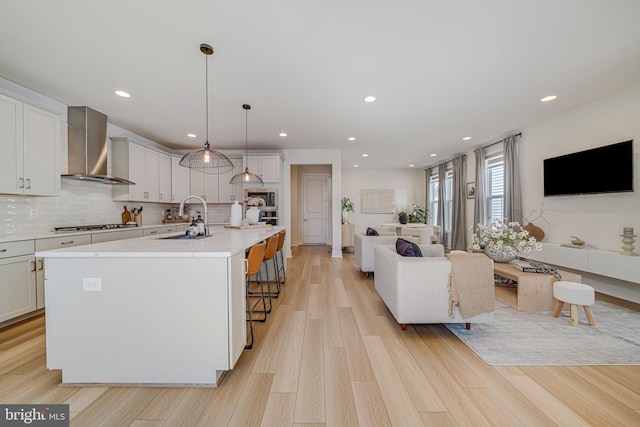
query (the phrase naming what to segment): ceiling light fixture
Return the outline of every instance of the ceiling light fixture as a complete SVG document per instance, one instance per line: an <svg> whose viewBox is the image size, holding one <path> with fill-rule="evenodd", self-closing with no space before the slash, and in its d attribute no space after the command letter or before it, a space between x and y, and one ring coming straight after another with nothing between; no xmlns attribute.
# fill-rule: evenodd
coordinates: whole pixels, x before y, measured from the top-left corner
<svg viewBox="0 0 640 427"><path fill-rule="evenodd" d="M186 135L191 138L195 138L197 136L194 134L190 133Z"/></svg>
<svg viewBox="0 0 640 427"><path fill-rule="evenodd" d="M435 157L438 155L434 153L433 153L429 155L431 156L429 157Z"/></svg>
<svg viewBox="0 0 640 427"><path fill-rule="evenodd" d="M467 141L471 139L471 137L469 136L461 138L465 141Z"/></svg>
<svg viewBox="0 0 640 427"><path fill-rule="evenodd" d="M253 173L249 172L248 163L248 111L252 107L248 104L243 104L242 107L245 111L245 156L247 160L247 166L244 172L239 173L233 176L229 182L230 184L251 187L263 187L264 183L262 179L257 175Z"/></svg>
<svg viewBox="0 0 640 427"><path fill-rule="evenodd" d="M544 102L548 102L556 99L558 97L554 95L550 95L545 97L544 97L539 101Z"/></svg>
<svg viewBox="0 0 640 427"><path fill-rule="evenodd" d="M415 165L414 164L410 164L409 167L414 167Z"/></svg>
<svg viewBox="0 0 640 427"><path fill-rule="evenodd" d="M130 94L124 91L120 90L116 90L115 93L117 95L121 97L128 98L131 96Z"/></svg>
<svg viewBox="0 0 640 427"><path fill-rule="evenodd" d="M356 168L360 166L358 164L354 164L353 167L357 167Z"/></svg>
<svg viewBox="0 0 640 427"><path fill-rule="evenodd" d="M233 164L230 159L220 152L210 149L209 138L209 122L208 81L208 57L214 52L211 46L204 43L200 45L200 50L205 56L205 69L206 115L206 141L203 149L194 150L189 152L183 156L179 163L182 166L197 170L209 174L222 174L233 170Z"/></svg>
<svg viewBox="0 0 640 427"><path fill-rule="evenodd" d="M365 153L366 154L362 154L362 157L368 157L369 155Z"/></svg>
<svg viewBox="0 0 640 427"><path fill-rule="evenodd" d="M375 101L376 99L376 97L374 96L368 96L364 98L364 102L370 103Z"/></svg>
<svg viewBox="0 0 640 427"><path fill-rule="evenodd" d="M282 131L279 135L279 136L284 137L288 136L287 135L287 133L283 132Z"/></svg>
<svg viewBox="0 0 640 427"><path fill-rule="evenodd" d="M350 137L349 136L348 141L354 141L357 139L354 137Z"/></svg>

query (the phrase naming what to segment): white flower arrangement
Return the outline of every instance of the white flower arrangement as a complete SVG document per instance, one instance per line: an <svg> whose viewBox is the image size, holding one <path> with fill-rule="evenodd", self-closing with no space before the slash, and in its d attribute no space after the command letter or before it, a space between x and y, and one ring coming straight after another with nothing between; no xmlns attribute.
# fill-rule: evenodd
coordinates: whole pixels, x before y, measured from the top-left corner
<svg viewBox="0 0 640 427"><path fill-rule="evenodd" d="M517 252L528 253L533 250L540 251L542 248L541 243L536 241L534 237L529 236L529 232L523 229L518 222L511 222L507 223L505 218L500 218L487 225L478 224L478 231L473 236L473 249L494 248L500 248L504 246L513 247Z"/></svg>
<svg viewBox="0 0 640 427"><path fill-rule="evenodd" d="M259 197L247 197L244 199L244 203L248 206L256 206L256 207L265 205L265 200Z"/></svg>

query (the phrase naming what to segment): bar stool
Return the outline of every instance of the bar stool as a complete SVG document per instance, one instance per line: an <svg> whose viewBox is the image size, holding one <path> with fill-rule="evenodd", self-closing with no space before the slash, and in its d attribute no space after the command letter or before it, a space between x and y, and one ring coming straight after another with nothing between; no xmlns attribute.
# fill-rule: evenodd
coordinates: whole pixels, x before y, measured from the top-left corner
<svg viewBox="0 0 640 427"><path fill-rule="evenodd" d="M286 269L284 264L283 249L284 244L286 236L286 230L283 230L277 234L279 238L275 256L276 268L276 273L279 279L282 272L283 279L280 282L280 284L284 284L286 281ZM278 253L280 256L280 263L278 260ZM278 292L281 290L278 288Z"/></svg>
<svg viewBox="0 0 640 427"><path fill-rule="evenodd" d="M279 238L278 235L274 235L268 238L264 254L262 261L262 265L264 265L265 269L267 288L265 295L268 299L269 303L269 307L265 309L265 316L272 311L272 298L277 298L279 295L279 280L276 273L275 266L275 262L274 258ZM269 279L269 266L268 261L273 261L274 265L274 279ZM271 289L271 285L275 282L276 284L276 290L274 293ZM254 310L257 312L262 312L262 310ZM254 294L258 292L250 292Z"/></svg>
<svg viewBox="0 0 640 427"><path fill-rule="evenodd" d="M250 331L250 343L245 345L245 349L251 349L254 343L253 320L254 322L253 315L256 308L262 301L264 317L256 320L263 322L266 321L266 306L264 289L260 273L260 268L264 256L266 244L264 241L251 247L248 253L246 260L247 265L246 270L246 311L248 315L248 319ZM252 292L250 292L250 277L257 274L258 281L260 284L260 296L251 297ZM251 298L256 298L256 302L252 304Z"/></svg>

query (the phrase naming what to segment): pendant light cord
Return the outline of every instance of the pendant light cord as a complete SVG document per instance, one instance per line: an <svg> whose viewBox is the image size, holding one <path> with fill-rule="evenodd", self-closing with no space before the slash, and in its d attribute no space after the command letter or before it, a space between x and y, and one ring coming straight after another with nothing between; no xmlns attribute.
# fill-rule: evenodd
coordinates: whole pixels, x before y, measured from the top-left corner
<svg viewBox="0 0 640 427"><path fill-rule="evenodd" d="M208 100L209 96L208 81L208 55L205 55L205 82L206 104L205 108L206 114L205 120L206 124L206 141L208 144L209 132L209 104Z"/></svg>

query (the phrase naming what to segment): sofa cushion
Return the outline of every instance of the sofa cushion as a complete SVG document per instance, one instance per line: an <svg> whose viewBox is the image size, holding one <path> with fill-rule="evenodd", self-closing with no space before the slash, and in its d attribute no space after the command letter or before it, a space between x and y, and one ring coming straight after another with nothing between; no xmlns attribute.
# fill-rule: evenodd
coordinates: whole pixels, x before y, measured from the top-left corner
<svg viewBox="0 0 640 427"><path fill-rule="evenodd" d="M370 227L368 227L366 231L366 235L369 236L377 236L379 235L378 231Z"/></svg>
<svg viewBox="0 0 640 427"><path fill-rule="evenodd" d="M410 241L400 238L396 239L396 250L399 255L407 257L422 257L422 253L418 245Z"/></svg>

